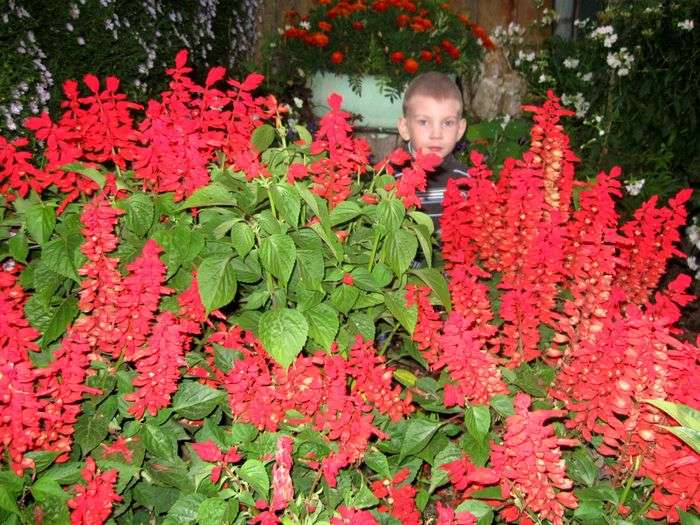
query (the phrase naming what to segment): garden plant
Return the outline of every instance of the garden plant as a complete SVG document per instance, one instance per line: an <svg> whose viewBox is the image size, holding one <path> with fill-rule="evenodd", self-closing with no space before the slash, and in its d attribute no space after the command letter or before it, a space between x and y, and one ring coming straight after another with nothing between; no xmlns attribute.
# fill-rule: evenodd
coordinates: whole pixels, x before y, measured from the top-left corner
<svg viewBox="0 0 700 525"><path fill-rule="evenodd" d="M467 82L477 70L483 47L493 47L487 32L464 14L454 12L448 3L435 0L376 0L369 2L349 0L316 0L308 13L287 12L285 28L264 47L269 76L273 75L287 83L304 82L315 73L331 73L347 75L351 86L357 93L361 92L363 78L370 75L377 77L389 99L399 98L407 83L417 74L423 71L440 71L461 76Z"/></svg>
<svg viewBox="0 0 700 525"><path fill-rule="evenodd" d="M224 67L211 68L202 84L193 81L184 50L167 71L170 87L144 105L128 100L115 77L66 82L61 115L54 121L46 113L27 119L25 127L42 148L34 154L26 138L0 139L2 269L0 277L0 517L2 523L145 524L149 523L374 524L609 524L697 523L700 500L698 346L676 328L689 279L682 276L659 290L667 260L675 255L690 190L681 191L662 207L653 197L623 223L614 208L622 184L617 167L584 184L573 180L577 163L563 126L571 114L551 92L542 105L525 107L533 119L529 147L519 159L508 158L495 178L475 151L469 178L451 182L444 201L440 251L435 250L433 226L415 194L439 159L397 151L371 166L367 144L353 136L340 97L333 96L314 136L301 126L288 131L284 105L256 92L263 77L227 78ZM419 252L426 265L412 264Z"/></svg>

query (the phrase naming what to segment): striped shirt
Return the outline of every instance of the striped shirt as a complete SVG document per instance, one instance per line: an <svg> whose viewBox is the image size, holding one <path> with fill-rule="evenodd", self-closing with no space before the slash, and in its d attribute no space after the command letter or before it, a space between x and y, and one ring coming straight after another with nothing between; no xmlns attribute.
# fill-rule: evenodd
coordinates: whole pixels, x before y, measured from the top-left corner
<svg viewBox="0 0 700 525"><path fill-rule="evenodd" d="M431 217L437 229L439 229L439 220L442 214L442 202L448 179L456 179L468 177L467 168L462 164L451 154L444 158L442 163L434 171L427 174L427 189L423 192L417 192L417 196L421 199L422 207L422 211ZM402 174L398 173L395 177L399 178Z"/></svg>

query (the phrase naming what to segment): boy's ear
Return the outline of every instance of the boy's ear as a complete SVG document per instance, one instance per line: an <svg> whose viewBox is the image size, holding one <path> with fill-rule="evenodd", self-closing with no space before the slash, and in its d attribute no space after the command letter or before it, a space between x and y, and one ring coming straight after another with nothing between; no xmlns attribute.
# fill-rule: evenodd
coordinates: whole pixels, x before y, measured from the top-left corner
<svg viewBox="0 0 700 525"><path fill-rule="evenodd" d="M410 135L407 122L405 117L401 117L398 122L397 126L399 133L403 140L408 141L410 140Z"/></svg>
<svg viewBox="0 0 700 525"><path fill-rule="evenodd" d="M462 138L466 130L467 126L467 124L466 119L462 118L461 120L460 118L459 131L459 137Z"/></svg>

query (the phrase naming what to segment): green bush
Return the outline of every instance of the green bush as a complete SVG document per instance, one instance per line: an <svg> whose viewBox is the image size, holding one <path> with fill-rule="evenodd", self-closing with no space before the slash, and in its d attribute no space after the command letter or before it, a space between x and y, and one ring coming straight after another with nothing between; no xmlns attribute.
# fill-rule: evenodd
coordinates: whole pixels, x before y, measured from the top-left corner
<svg viewBox="0 0 700 525"><path fill-rule="evenodd" d="M235 74L240 73L243 61L254 45L255 21L259 0L223 0L219 2L177 2L125 0L59 0L52 2L37 0L11 0L0 7L0 45L3 51L0 67L0 133L13 136L26 116L48 110L54 114L61 96L61 85L65 79L80 79L87 71L101 77L114 74L122 80L122 90L132 97L152 97L165 87L162 70L180 48L189 48L194 70L202 74L210 64L226 64Z"/></svg>
<svg viewBox="0 0 700 525"><path fill-rule="evenodd" d="M697 137L700 130L700 4L696 0L619 2L610 0L604 3L597 20L576 20L576 39L570 40L554 37L547 39L536 49L510 48L509 58L528 81L533 98L540 99L549 88L562 97L562 101L577 112L577 117L568 121L567 126L577 153L584 159L579 173L589 178L616 165L625 166L624 178L627 182L623 207L630 212L651 195L658 194L664 200L682 187L700 186L700 150Z"/></svg>

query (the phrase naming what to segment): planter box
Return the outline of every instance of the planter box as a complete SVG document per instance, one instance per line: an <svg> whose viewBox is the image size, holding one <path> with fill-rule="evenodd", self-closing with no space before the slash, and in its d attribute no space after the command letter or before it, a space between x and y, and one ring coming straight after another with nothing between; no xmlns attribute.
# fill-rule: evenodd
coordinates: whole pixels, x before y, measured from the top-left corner
<svg viewBox="0 0 700 525"><path fill-rule="evenodd" d="M376 77L368 76L363 78L361 94L357 94L351 89L347 75L338 75L331 73L315 73L309 80L309 86L312 91L312 96L311 100L313 113L318 117L324 115L329 109L327 103L328 96L334 92L342 96L343 100L342 106L343 110L359 115L363 118L354 122L355 127L373 128L395 133L398 120L402 115L402 104L403 94L393 101L389 99L378 83Z"/></svg>

